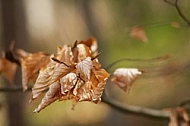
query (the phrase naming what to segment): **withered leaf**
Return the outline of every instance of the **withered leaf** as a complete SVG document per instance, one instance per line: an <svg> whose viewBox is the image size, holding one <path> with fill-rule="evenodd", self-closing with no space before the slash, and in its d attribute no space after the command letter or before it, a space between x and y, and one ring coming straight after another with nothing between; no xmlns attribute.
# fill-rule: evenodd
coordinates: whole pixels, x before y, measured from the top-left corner
<svg viewBox="0 0 190 126"><path fill-rule="evenodd" d="M12 85L14 83L14 79L17 67L18 67L16 63L13 63L8 60L5 58L0 58L0 72Z"/></svg>
<svg viewBox="0 0 190 126"><path fill-rule="evenodd" d="M137 78L138 76L142 74L143 73L136 68L118 68L118 70L117 68L113 74L113 76L111 80L111 81L118 85L122 90L123 88L123 90L128 92L130 89L133 83Z"/></svg>
<svg viewBox="0 0 190 126"><path fill-rule="evenodd" d="M190 122L189 117L186 111L183 107L176 107L178 108L173 108L169 111L171 111L170 121L168 125L169 126L178 126L178 124L181 126L189 126L189 120Z"/></svg>
<svg viewBox="0 0 190 126"><path fill-rule="evenodd" d="M148 41L145 31L143 30L144 29L138 26L135 27L133 27L130 31L130 36L135 38L145 43L148 42Z"/></svg>
<svg viewBox="0 0 190 126"><path fill-rule="evenodd" d="M47 89L48 89L48 88L50 84L51 83L47 83L51 80L51 75L53 74L55 65L54 66L55 62L50 62L46 67L46 68L40 70L40 72L34 85L32 89L32 95L30 101L36 98Z"/></svg>
<svg viewBox="0 0 190 126"><path fill-rule="evenodd" d="M80 86L80 87L77 91L77 95L76 95L78 99L79 103L81 101L91 101L92 97L91 99L91 92L92 82L90 81L88 81L86 82Z"/></svg>
<svg viewBox="0 0 190 126"><path fill-rule="evenodd" d="M72 73L69 73L65 76L60 79L61 89L61 93L64 95L74 87L77 82L77 78L76 74L71 72Z"/></svg>
<svg viewBox="0 0 190 126"><path fill-rule="evenodd" d="M189 122L190 120L186 110L182 107L177 107L177 112L178 112L180 117L182 117L183 121L189 125Z"/></svg>
<svg viewBox="0 0 190 126"><path fill-rule="evenodd" d="M51 85L50 85L49 89L45 95L41 102L35 110L33 111L34 113L39 112L43 109L49 105L53 102L57 100L58 98L59 100L60 94L59 90L60 92L60 85L58 81L56 82L55 82Z"/></svg>
<svg viewBox="0 0 190 126"><path fill-rule="evenodd" d="M78 61L76 62L80 62L89 56L91 56L91 51L90 53L89 47L83 44L79 44L77 45L78 51L78 55L77 53Z"/></svg>
<svg viewBox="0 0 190 126"><path fill-rule="evenodd" d="M30 80L34 82L35 82L36 79L39 73L40 69L46 66L50 60L50 56L42 52L34 53L30 53L23 51L25 50L17 49L16 51L18 56L19 56L21 62L22 76L22 84L24 92L26 89L27 91L28 86L27 86Z"/></svg>
<svg viewBox="0 0 190 126"><path fill-rule="evenodd" d="M51 60L44 69L41 69L37 79L32 89L32 95L30 101L31 101L39 96L45 90L53 83L59 80L59 79L67 74L73 70L73 68L69 67L64 64L60 63L55 62L57 61ZM70 53L71 51L70 47L69 47L63 46L65 47L58 47L58 48L57 54L55 58L58 60L65 60L69 62L71 59L70 60L69 56L72 57ZM54 57L53 55L52 57ZM50 59L52 59L51 57Z"/></svg>
<svg viewBox="0 0 190 126"><path fill-rule="evenodd" d="M90 37L88 40L84 41L80 41L79 44L83 44L89 47L92 52L93 53L97 53L98 44L97 43L96 39L94 37Z"/></svg>
<svg viewBox="0 0 190 126"><path fill-rule="evenodd" d="M87 57L87 58L80 62L76 65L76 68L79 73L85 75L83 76L87 77L87 78L89 81L90 77L92 66L92 62L90 57Z"/></svg>
<svg viewBox="0 0 190 126"><path fill-rule="evenodd" d="M178 126L178 122L177 117L178 119L177 114L177 113L173 108L171 111L170 121L168 125L169 126Z"/></svg>
<svg viewBox="0 0 190 126"><path fill-rule="evenodd" d="M48 86L62 78L64 76L71 72L74 69L69 67L68 67L63 64L61 64L57 63L53 61L49 63L45 69L40 70L40 73L32 89L32 95L31 100L37 98L41 93L48 88Z"/></svg>

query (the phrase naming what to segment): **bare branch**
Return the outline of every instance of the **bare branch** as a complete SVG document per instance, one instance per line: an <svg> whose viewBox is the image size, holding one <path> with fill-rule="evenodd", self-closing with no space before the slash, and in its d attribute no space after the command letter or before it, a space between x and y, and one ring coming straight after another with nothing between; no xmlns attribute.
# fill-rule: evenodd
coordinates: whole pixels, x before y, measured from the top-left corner
<svg viewBox="0 0 190 126"><path fill-rule="evenodd" d="M163 1L165 2L172 6L175 6L175 2L174 4L173 2L166 0Z"/></svg>
<svg viewBox="0 0 190 126"><path fill-rule="evenodd" d="M184 106L188 104L190 104L190 98L183 100L179 103L179 106Z"/></svg>
<svg viewBox="0 0 190 126"><path fill-rule="evenodd" d="M160 119L169 121L170 116L170 112L166 111L158 110L142 107L129 105L125 104L121 104L121 103L107 96L105 92L104 92L102 96L102 102L105 103L114 109L118 111L122 112L126 114L132 114L140 116L148 117L154 119ZM24 89L20 86L13 86L11 87L0 87L0 92L22 92L23 90ZM31 91L32 88L28 88L27 92L28 91Z"/></svg>
<svg viewBox="0 0 190 126"><path fill-rule="evenodd" d="M9 87L0 87L0 92L21 92L22 91L23 93L23 87L19 86L13 86ZM27 89L29 90L26 91L31 91L32 88L31 87Z"/></svg>
<svg viewBox="0 0 190 126"><path fill-rule="evenodd" d="M121 103L107 96L105 92L104 92L102 96L102 102L106 103L107 104L114 109L123 113L128 114L132 114L140 116L147 117L153 119L160 119L169 121L169 120L171 113L167 111L158 110L142 107L129 105L125 104L121 104Z"/></svg>
<svg viewBox="0 0 190 126"><path fill-rule="evenodd" d="M178 2L179 4L179 0L175 0L175 2L174 3L170 1L166 0L163 1L170 5L174 7L175 7L175 8L177 11L179 15L188 25L189 27L190 25L190 21L182 12L180 8Z"/></svg>
<svg viewBox="0 0 190 126"><path fill-rule="evenodd" d="M115 65L124 61L133 62L149 62L154 61L152 62L157 61L155 62L160 61L161 61L169 59L171 56L172 55L165 55L163 56L158 57L151 59L137 59L123 58L115 61L108 65L105 69L108 70L114 66Z"/></svg>

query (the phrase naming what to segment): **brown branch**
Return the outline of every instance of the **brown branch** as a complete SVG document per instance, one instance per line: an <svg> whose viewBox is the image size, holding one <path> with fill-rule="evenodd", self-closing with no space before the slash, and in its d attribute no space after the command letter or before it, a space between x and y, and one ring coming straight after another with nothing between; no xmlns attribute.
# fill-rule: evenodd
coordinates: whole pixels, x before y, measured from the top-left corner
<svg viewBox="0 0 190 126"><path fill-rule="evenodd" d="M153 119L158 119L165 120L169 121L171 113L167 111L165 111L153 109L148 108L144 107L134 106L125 104L121 104L121 103L117 101L112 98L108 97L105 92L104 92L102 96L102 102L107 104L114 109L125 114L131 114L139 116L147 117Z"/></svg>
<svg viewBox="0 0 190 126"><path fill-rule="evenodd" d="M132 114L140 116L147 117L153 119L160 119L169 121L170 113L171 112L166 111L158 110L142 107L129 105L125 104L121 104L121 103L107 96L105 92L104 92L102 96L102 102L105 103L114 109L120 112L127 114ZM0 87L0 92L22 92L23 90L24 89L20 86L12 86L10 87ZM26 91L31 91L32 88L31 87Z"/></svg>
<svg viewBox="0 0 190 126"><path fill-rule="evenodd" d="M190 104L190 98L183 100L179 103L179 106L184 106L188 104Z"/></svg>
<svg viewBox="0 0 190 126"><path fill-rule="evenodd" d="M175 0L175 2L174 3L170 1L166 0L163 1L170 5L174 7L175 7L175 8L179 15L188 25L189 27L190 25L190 21L182 12L180 8L178 2L179 4L179 0Z"/></svg>
<svg viewBox="0 0 190 126"><path fill-rule="evenodd" d="M23 87L19 86L12 86L8 87L0 87L0 92L23 92ZM32 89L30 86L27 91L31 91Z"/></svg>

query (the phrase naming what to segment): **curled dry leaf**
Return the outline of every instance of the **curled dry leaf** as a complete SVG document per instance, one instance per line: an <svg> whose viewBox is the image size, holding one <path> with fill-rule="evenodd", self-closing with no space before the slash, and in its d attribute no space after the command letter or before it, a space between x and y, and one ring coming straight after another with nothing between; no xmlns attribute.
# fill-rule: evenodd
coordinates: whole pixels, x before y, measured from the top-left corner
<svg viewBox="0 0 190 126"><path fill-rule="evenodd" d="M130 89L133 83L137 78L138 76L142 74L143 73L136 68L118 68L118 70L117 68L113 74L113 76L111 80L111 81L118 85L122 90L123 88L123 90L128 92Z"/></svg>
<svg viewBox="0 0 190 126"><path fill-rule="evenodd" d="M80 41L79 44L83 44L89 47L93 54L95 54L93 53L97 54L97 50L98 46L96 39L94 37L90 37L88 40L84 41Z"/></svg>
<svg viewBox="0 0 190 126"><path fill-rule="evenodd" d="M178 122L177 117L178 119L176 111L174 110L176 109L172 109L171 112L170 121L168 125L169 126L178 126Z"/></svg>
<svg viewBox="0 0 190 126"><path fill-rule="evenodd" d="M49 89L45 95L41 102L35 110L33 111L34 113L39 112L47 106L50 105L50 104L58 99L59 99L60 95L60 91L59 93L60 89L60 85L58 81L56 82L55 82L51 85L50 85Z"/></svg>
<svg viewBox="0 0 190 126"><path fill-rule="evenodd" d="M137 27L133 27L130 31L130 36L135 38L145 43L149 42L148 41L145 31L143 30L144 29L138 26Z"/></svg>
<svg viewBox="0 0 190 126"><path fill-rule="evenodd" d="M41 93L42 95L43 91L47 90L50 85L55 82L59 80L59 78L60 78L65 75L71 71L68 67L61 63L61 61L59 63L53 60L52 59L54 56L52 55L50 59L51 59L45 68L41 69L36 81L32 89L32 93L30 101L37 98ZM72 58L71 53L71 47L67 46L62 46L64 47L58 46L57 49L57 55L55 57L57 61L62 60L62 61L64 60L68 62L70 62Z"/></svg>
<svg viewBox="0 0 190 126"><path fill-rule="evenodd" d="M55 65L54 67L54 62L50 62L46 67L46 68L40 70L40 72L34 85L32 89L32 95L30 101L32 101L32 100L37 98L39 95L43 93L43 91L47 90L50 84L48 83L51 79L51 75L52 75L54 71L53 72Z"/></svg>
<svg viewBox="0 0 190 126"><path fill-rule="evenodd" d="M79 73L83 74L86 78L87 76L87 78L89 81L90 77L92 66L92 62L90 57L87 57L87 58L80 62L76 65L76 68L78 72Z"/></svg>
<svg viewBox="0 0 190 126"><path fill-rule="evenodd" d="M105 86L107 80L110 75L103 69L101 69L101 64L99 63L97 57L99 56L94 55L95 51L90 48L94 45L91 43L92 39L87 41L75 42L74 46L70 47L68 44L58 48L59 49L56 57L52 58L51 62L43 69L41 70L36 82L32 90L32 96L31 100L36 98L49 87L49 91L45 95L42 101L38 107L34 112L38 112L42 109L56 100L72 100L76 102L86 101L90 101L96 103L101 101L101 96ZM56 85L56 88L53 88L52 85Z"/></svg>
<svg viewBox="0 0 190 126"><path fill-rule="evenodd" d="M78 44L77 46L78 52L77 56L78 60L77 58L78 61L76 62L80 62L86 58L86 57L91 56L91 51L90 53L89 47L85 46L87 45L82 44Z"/></svg>
<svg viewBox="0 0 190 126"><path fill-rule="evenodd" d="M9 50L7 51L2 51L2 57L0 59L0 74L2 74L12 85L14 82L14 80L16 72L18 66L20 66L20 63L18 59L16 57L15 59L14 53L13 51L15 42L13 41L12 41L9 47Z"/></svg>
<svg viewBox="0 0 190 126"><path fill-rule="evenodd" d="M34 53L30 53L23 51L25 50L17 49L16 52L18 56L19 57L21 62L22 76L22 84L24 92L26 90L27 90L29 81L33 81L33 83L36 79L41 68L45 67L48 63L50 60L49 58L50 56L42 52Z"/></svg>
<svg viewBox="0 0 190 126"><path fill-rule="evenodd" d="M69 73L65 76L60 79L61 91L62 94L64 95L68 92L74 87L77 82L77 75L76 74L71 72L72 73Z"/></svg>
<svg viewBox="0 0 190 126"><path fill-rule="evenodd" d="M47 66L45 69L40 70L40 72L38 77L32 89L32 95L31 100L35 99L53 83L57 81L62 77L73 71L73 68L66 66L63 64L58 63L54 61L51 61Z"/></svg>
<svg viewBox="0 0 190 126"><path fill-rule="evenodd" d="M12 85L14 83L14 79L17 67L18 67L16 63L11 62L5 58L0 58L0 72Z"/></svg>

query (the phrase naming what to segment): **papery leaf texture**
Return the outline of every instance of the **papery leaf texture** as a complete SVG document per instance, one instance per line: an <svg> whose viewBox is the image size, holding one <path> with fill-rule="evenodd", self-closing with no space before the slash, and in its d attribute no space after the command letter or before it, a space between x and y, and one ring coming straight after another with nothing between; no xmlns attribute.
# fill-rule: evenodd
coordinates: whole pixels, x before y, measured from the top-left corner
<svg viewBox="0 0 190 126"><path fill-rule="evenodd" d="M18 67L17 64L10 61L5 58L1 57L3 58L0 58L0 72L12 85L14 83L14 79L17 67Z"/></svg>
<svg viewBox="0 0 190 126"><path fill-rule="evenodd" d="M117 68L113 74L113 76L111 80L111 81L118 85L119 87L125 91L129 92L131 87L133 83L137 78L138 76L142 74L142 72L136 68L118 68L118 70Z"/></svg>
<svg viewBox="0 0 190 126"><path fill-rule="evenodd" d="M33 112L39 112L53 102L57 100L71 100L76 102L86 101L90 101L96 103L101 102L101 97L106 84L106 82L110 74L105 70L101 68L101 64L98 61L98 57L96 48L97 47L93 44L97 42L93 38L79 42L75 42L74 46L67 45L59 46L56 56L52 56L50 62L42 69L41 69L36 81L32 89L32 93L31 100L38 98L42 93L46 92L41 102L38 106Z"/></svg>
<svg viewBox="0 0 190 126"><path fill-rule="evenodd" d="M18 57L19 57L21 62L22 76L22 84L24 92L26 90L27 90L29 81L31 81L35 82L36 79L39 73L40 69L44 67L48 64L50 60L50 56L42 52L34 53L30 53L23 51L25 50L18 49L16 50Z"/></svg>

